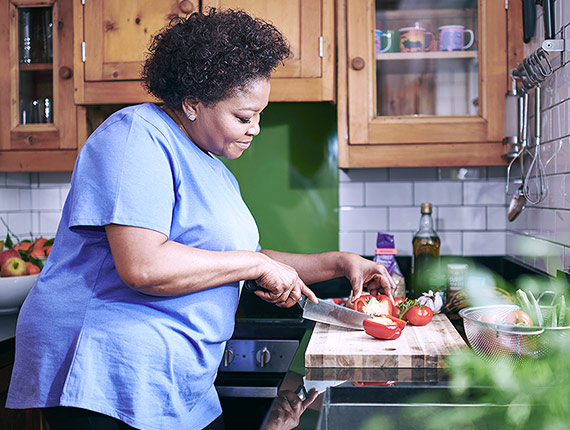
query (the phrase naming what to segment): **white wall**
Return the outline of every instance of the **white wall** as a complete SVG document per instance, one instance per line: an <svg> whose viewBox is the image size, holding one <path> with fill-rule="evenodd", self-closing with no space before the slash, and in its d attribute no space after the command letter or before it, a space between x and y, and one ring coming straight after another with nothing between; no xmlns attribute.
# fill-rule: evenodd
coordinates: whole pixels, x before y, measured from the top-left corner
<svg viewBox="0 0 570 430"><path fill-rule="evenodd" d="M44 236L48 238L54 237L60 219L64 202L70 187L71 173L0 173L0 216L8 225L10 229L21 239L29 239L33 237ZM7 230L4 224L0 220L0 241L6 237Z"/></svg>
<svg viewBox="0 0 570 430"><path fill-rule="evenodd" d="M423 168L349 169L341 171L339 187L340 225L339 246L341 250L355 252L362 255L374 255L377 233L381 231L393 234L399 255L412 255L412 235L418 229L420 216L420 203L432 202L435 227L442 241L441 255L461 255L476 256L505 254L506 201L505 187L506 183L506 167L474 167L468 168Z"/></svg>
<svg viewBox="0 0 570 430"><path fill-rule="evenodd" d="M514 222L507 225L506 254L527 264L554 275L557 269L563 269L569 273L570 267L570 0L555 0L555 9L556 39L566 39L566 52L562 53L551 52L549 56L555 68L554 74L542 84L542 135L541 156L546 174L545 178L548 185L548 194L544 201L537 205L529 205ZM537 26L534 40L524 47L526 56L539 47L544 39L542 8L538 7ZM534 115L530 122L530 133L534 136ZM531 91L530 110L534 109L534 92ZM535 151L534 139L530 138L530 150ZM510 184L510 190L516 190L516 184ZM531 177L531 186L535 180ZM528 170L528 159L525 166Z"/></svg>

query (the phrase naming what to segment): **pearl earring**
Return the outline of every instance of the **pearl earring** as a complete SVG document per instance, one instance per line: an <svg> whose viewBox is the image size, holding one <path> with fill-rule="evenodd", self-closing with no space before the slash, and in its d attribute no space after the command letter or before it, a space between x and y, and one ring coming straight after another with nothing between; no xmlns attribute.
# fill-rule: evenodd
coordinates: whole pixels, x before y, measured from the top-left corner
<svg viewBox="0 0 570 430"><path fill-rule="evenodd" d="M188 114L187 116L190 121L194 121L196 119L196 115L192 114Z"/></svg>

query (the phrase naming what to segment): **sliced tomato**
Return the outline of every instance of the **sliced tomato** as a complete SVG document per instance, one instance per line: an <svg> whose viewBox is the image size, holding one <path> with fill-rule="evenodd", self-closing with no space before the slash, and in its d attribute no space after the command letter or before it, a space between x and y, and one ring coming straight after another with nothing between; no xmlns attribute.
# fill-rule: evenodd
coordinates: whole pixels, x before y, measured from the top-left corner
<svg viewBox="0 0 570 430"><path fill-rule="evenodd" d="M433 311L428 306L423 306L415 305L406 312L404 316L407 321L411 324L417 326L422 326L427 324L432 321L433 315Z"/></svg>
<svg viewBox="0 0 570 430"><path fill-rule="evenodd" d="M392 340L396 339L401 335L402 329L399 324L388 315L383 315L381 316L373 317L365 319L363 323L363 327L366 333L371 336L379 339L388 340Z"/></svg>

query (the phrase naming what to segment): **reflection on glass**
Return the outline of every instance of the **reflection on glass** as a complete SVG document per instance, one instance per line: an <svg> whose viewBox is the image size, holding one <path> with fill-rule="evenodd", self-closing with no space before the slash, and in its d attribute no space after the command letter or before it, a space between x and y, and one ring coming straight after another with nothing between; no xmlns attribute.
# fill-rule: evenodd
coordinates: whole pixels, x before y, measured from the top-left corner
<svg viewBox="0 0 570 430"><path fill-rule="evenodd" d="M425 116L429 115L450 116L478 115L478 17L477 0L376 0L376 22L374 35L376 64L377 116Z"/></svg>
<svg viewBox="0 0 570 430"><path fill-rule="evenodd" d="M19 94L20 124L30 124L53 123L53 32L52 11L51 7L18 8L19 62Z"/></svg>

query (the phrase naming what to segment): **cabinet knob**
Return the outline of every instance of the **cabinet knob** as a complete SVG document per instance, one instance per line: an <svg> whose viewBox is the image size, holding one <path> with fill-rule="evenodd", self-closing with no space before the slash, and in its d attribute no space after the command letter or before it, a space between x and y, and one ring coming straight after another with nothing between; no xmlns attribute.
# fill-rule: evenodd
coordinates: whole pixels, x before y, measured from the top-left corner
<svg viewBox="0 0 570 430"><path fill-rule="evenodd" d="M363 69L365 65L365 62L363 58L359 57L352 58L351 65L353 69L358 71Z"/></svg>
<svg viewBox="0 0 570 430"><path fill-rule="evenodd" d="M188 0L184 0L179 3L179 8L181 12L185 14L189 14L193 12L194 10L194 6L192 2Z"/></svg>
<svg viewBox="0 0 570 430"><path fill-rule="evenodd" d="M60 66L58 73L60 78L65 80L69 79L73 76L73 72L72 69L66 66L62 66L61 68Z"/></svg>

